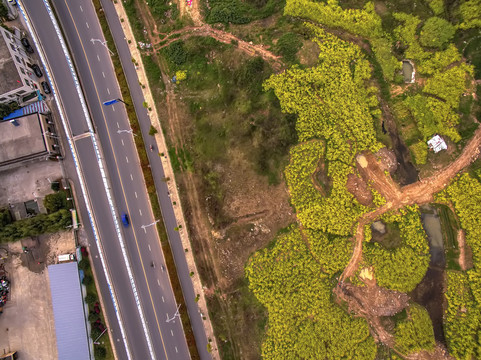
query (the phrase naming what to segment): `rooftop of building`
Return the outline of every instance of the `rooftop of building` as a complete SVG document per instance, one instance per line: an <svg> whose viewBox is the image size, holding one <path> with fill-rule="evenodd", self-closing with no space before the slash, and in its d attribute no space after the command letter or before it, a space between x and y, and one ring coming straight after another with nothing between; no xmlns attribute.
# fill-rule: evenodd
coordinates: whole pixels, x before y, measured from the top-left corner
<svg viewBox="0 0 481 360"><path fill-rule="evenodd" d="M14 60L11 56L9 49L10 44L6 43L4 38L0 33L0 96L11 91L23 86L21 79L15 64Z"/></svg>
<svg viewBox="0 0 481 360"><path fill-rule="evenodd" d="M55 329L57 338L58 360L85 360L90 358L89 342L87 332L83 298L80 285L78 267L76 262L70 262L47 266L48 268L55 324Z"/></svg>
<svg viewBox="0 0 481 360"><path fill-rule="evenodd" d="M40 124L39 114L33 113L16 119L18 126L16 126L9 121L4 121L0 122L0 164L17 159L20 159L24 157L42 153L47 150Z"/></svg>

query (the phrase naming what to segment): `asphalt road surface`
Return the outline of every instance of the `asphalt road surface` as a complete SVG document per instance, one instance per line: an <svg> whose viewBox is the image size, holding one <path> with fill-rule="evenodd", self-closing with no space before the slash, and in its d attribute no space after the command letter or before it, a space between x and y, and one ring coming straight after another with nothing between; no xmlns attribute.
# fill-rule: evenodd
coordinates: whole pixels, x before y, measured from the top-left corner
<svg viewBox="0 0 481 360"><path fill-rule="evenodd" d="M43 2L35 1L24 5L40 41L55 88L68 121L69 131L73 137L79 163L89 195L98 232L121 318L124 326L128 346L132 359L151 359L147 338L151 339L154 357L158 359L188 359L189 355L180 320L175 318L171 320L176 310L176 306L167 273L162 270L163 258L158 237L153 226L147 226L154 222L148 201L146 191L131 134L125 131L129 129L125 110L122 104L104 107L102 101L118 98L120 94L107 49L98 41L89 41L93 39L103 39L92 4L88 2L70 2L56 1L55 5L66 37L73 54L88 106L100 140L111 183L111 189L119 215L123 212L129 214L131 226L123 230L127 250L148 331L146 336L131 287L129 277L103 185L100 170L98 166L91 137L84 135L88 130L82 106L67 62ZM104 278L100 275L101 290L106 300L106 311L116 340L120 338L120 328L116 320L114 307L108 296L108 289ZM127 358L126 349L120 344L116 348L120 359ZM86 233L92 234L91 227ZM151 268L152 261L157 265ZM99 270L99 263L94 265Z"/></svg>
<svg viewBox="0 0 481 360"><path fill-rule="evenodd" d="M190 276L190 270L188 267L183 246L178 232L174 230L177 225L171 200L168 194L168 188L166 183L162 180L165 176L161 161L155 151L153 153L148 152L149 159L165 224L183 293L200 357L207 360L212 358L207 349L208 342L203 325L203 320L200 314L198 305L195 301L196 296ZM115 10L111 0L100 0L110 28L126 76L134 106L137 114L144 139L149 139L150 120L147 112L143 105L144 99L135 67L131 60L131 55L121 27L120 21Z"/></svg>

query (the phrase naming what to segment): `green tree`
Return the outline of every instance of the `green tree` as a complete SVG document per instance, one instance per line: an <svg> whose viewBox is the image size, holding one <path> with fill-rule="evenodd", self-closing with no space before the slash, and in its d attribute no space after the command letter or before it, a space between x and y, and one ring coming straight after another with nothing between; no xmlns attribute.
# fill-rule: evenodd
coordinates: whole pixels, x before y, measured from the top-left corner
<svg viewBox="0 0 481 360"><path fill-rule="evenodd" d="M442 0L430 0L429 3L429 5L435 15L437 16L441 15L444 11L444 1Z"/></svg>
<svg viewBox="0 0 481 360"><path fill-rule="evenodd" d="M12 216L8 208L2 208L4 209L0 209L0 228L2 228L11 223L12 223Z"/></svg>
<svg viewBox="0 0 481 360"><path fill-rule="evenodd" d="M438 17L432 17L427 20L423 26L420 34L419 41L423 46L433 48L444 48L447 43L452 39L454 35L456 30L454 26L446 20Z"/></svg>
<svg viewBox="0 0 481 360"><path fill-rule="evenodd" d="M52 213L56 212L61 209L65 209L67 208L67 204L66 195L64 192L57 192L57 193L46 195L43 201L45 208L47 209L48 213Z"/></svg>

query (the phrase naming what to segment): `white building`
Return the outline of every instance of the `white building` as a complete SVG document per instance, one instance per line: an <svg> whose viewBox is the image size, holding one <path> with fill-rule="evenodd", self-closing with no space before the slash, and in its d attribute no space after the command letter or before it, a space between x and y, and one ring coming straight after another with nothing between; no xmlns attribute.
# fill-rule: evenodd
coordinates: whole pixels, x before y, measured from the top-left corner
<svg viewBox="0 0 481 360"><path fill-rule="evenodd" d="M427 143L429 148L433 150L436 154L437 153L442 150L447 150L447 146L445 142L439 135L434 135Z"/></svg>
<svg viewBox="0 0 481 360"><path fill-rule="evenodd" d="M40 88L30 67L33 62L26 52L20 41L20 33L17 28L14 34L2 27L0 29L0 103L8 103L15 101L21 104L24 97Z"/></svg>

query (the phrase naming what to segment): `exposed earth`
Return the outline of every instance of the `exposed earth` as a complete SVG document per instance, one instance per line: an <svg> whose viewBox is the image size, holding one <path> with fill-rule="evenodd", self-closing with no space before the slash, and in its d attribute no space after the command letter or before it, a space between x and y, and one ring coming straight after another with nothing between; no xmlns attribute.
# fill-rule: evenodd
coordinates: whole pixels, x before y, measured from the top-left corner
<svg viewBox="0 0 481 360"><path fill-rule="evenodd" d="M35 239L26 239L1 246L7 250L8 258L3 260L7 276L11 282L10 297L5 306L3 312L0 316L0 351L18 351L19 357L26 360L51 360L57 358L56 337L52 304L47 266L55 263L59 254L71 253L75 251L75 244L72 232L64 232L48 235L42 235ZM24 253L21 247L27 247L28 252Z"/></svg>

